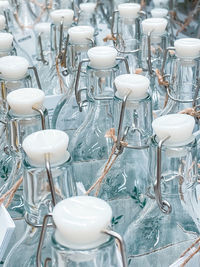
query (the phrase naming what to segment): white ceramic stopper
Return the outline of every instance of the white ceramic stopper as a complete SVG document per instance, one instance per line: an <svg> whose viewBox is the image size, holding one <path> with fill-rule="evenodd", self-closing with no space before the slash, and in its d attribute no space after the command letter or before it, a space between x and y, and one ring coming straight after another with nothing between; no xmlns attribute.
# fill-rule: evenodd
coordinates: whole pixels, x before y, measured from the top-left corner
<svg viewBox="0 0 200 267"><path fill-rule="evenodd" d="M192 137L192 133L194 128L195 122L194 118L192 116L184 114L171 114L163 116L162 116L156 119L152 122L152 126L155 133L158 137L159 141L168 136L170 136L170 137L166 142L166 144L171 144L169 145L176 144L174 145L185 143L189 140L190 141Z"/></svg>
<svg viewBox="0 0 200 267"><path fill-rule="evenodd" d="M0 58L0 77L6 80L18 80L24 78L24 77L27 72L29 64L27 60L25 58L18 56L7 56Z"/></svg>
<svg viewBox="0 0 200 267"><path fill-rule="evenodd" d="M0 15L0 30L4 30L5 28L5 19L4 15Z"/></svg>
<svg viewBox="0 0 200 267"><path fill-rule="evenodd" d="M23 89L18 89L11 92L7 95L7 101L13 113L17 115L30 115L36 113L34 112L37 112L32 109L33 105L35 108L42 108L45 96L44 92L42 90L34 88L21 88Z"/></svg>
<svg viewBox="0 0 200 267"><path fill-rule="evenodd" d="M8 1L4 0L6 1L0 1L0 10L4 10L9 9L10 6Z"/></svg>
<svg viewBox="0 0 200 267"><path fill-rule="evenodd" d="M200 39L194 38L181 38L183 39L176 40L174 43L175 48L177 56L181 58L196 58L200 56Z"/></svg>
<svg viewBox="0 0 200 267"><path fill-rule="evenodd" d="M50 14L50 16L54 24L59 25L60 25L60 23L63 19L63 24L66 25L71 25L73 20L74 12L73 10L69 9L57 9L59 10L52 11Z"/></svg>
<svg viewBox="0 0 200 267"><path fill-rule="evenodd" d="M168 6L169 5L168 1L169 3L169 0L153 0L153 2L156 8L157 7Z"/></svg>
<svg viewBox="0 0 200 267"><path fill-rule="evenodd" d="M9 33L1 32L0 35L0 51L9 51L11 49L13 40L13 35Z"/></svg>
<svg viewBox="0 0 200 267"><path fill-rule="evenodd" d="M50 34L51 24L47 22L40 22L42 23L37 23L34 28L36 33L39 34L45 35L46 36L50 36Z"/></svg>
<svg viewBox="0 0 200 267"><path fill-rule="evenodd" d="M117 51L115 48L106 46L96 46L98 47L94 47L88 50L88 56L90 60L90 65L94 68L101 69L105 69L113 67L115 64L116 59L117 55Z"/></svg>
<svg viewBox="0 0 200 267"><path fill-rule="evenodd" d="M138 16L138 12L140 11L141 7L139 4L133 3L123 3L118 5L118 9L120 16L124 18L128 18L132 19L133 18L137 18Z"/></svg>
<svg viewBox="0 0 200 267"><path fill-rule="evenodd" d="M143 32L144 34L148 34L150 31L152 35L161 35L165 32L167 24L167 20L163 18L149 18L142 21L142 26Z"/></svg>
<svg viewBox="0 0 200 267"><path fill-rule="evenodd" d="M87 44L89 42L88 38L91 39L93 38L94 32L94 28L90 26L77 26L69 28L68 33L70 38L70 42L73 44Z"/></svg>
<svg viewBox="0 0 200 267"><path fill-rule="evenodd" d="M144 76L137 74L126 74L116 77L114 82L118 93L119 97L122 98L130 92L131 92L128 98L129 99L141 99L145 97L150 83L148 78Z"/></svg>
<svg viewBox="0 0 200 267"><path fill-rule="evenodd" d="M89 3L81 3L79 6L81 11L85 13L91 14L95 12L96 4L97 3L91 3L93 2Z"/></svg>
<svg viewBox="0 0 200 267"><path fill-rule="evenodd" d="M65 162L69 157L69 152L68 154L67 150L69 139L68 135L64 132L59 130L48 129L50 130L44 130L32 133L23 140L22 146L28 157L31 164L35 166L44 166L45 162L45 154L49 154L50 163L53 165L57 164L61 164Z"/></svg>
<svg viewBox="0 0 200 267"><path fill-rule="evenodd" d="M153 18L163 18L167 16L168 12L168 10L163 8L155 8L151 10L151 14Z"/></svg>
<svg viewBox="0 0 200 267"><path fill-rule="evenodd" d="M55 207L53 211L53 219L56 226L56 230L55 235L57 242L63 245L73 249L88 249L96 247L105 242L110 238L101 232L109 227L112 217L112 211L110 206L103 200L98 198L87 196L79 196L75 197L68 198L58 203Z"/></svg>

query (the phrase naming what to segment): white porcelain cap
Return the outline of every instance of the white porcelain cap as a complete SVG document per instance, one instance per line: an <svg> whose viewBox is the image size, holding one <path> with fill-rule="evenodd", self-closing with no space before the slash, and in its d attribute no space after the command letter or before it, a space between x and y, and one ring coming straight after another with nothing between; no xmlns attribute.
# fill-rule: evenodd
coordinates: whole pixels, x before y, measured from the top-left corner
<svg viewBox="0 0 200 267"><path fill-rule="evenodd" d="M0 10L4 9L2 10L4 10L9 8L10 6L8 1L4 0L5 1L0 1Z"/></svg>
<svg viewBox="0 0 200 267"><path fill-rule="evenodd" d="M164 8L155 8L151 10L151 14L153 18L163 18L167 16L168 12L168 10Z"/></svg>
<svg viewBox="0 0 200 267"><path fill-rule="evenodd" d="M11 49L13 41L13 35L9 33L3 32L1 32L0 35L0 51L9 51Z"/></svg>
<svg viewBox="0 0 200 267"><path fill-rule="evenodd" d="M163 18L150 18L146 19L142 21L142 25L143 33L148 34L150 31L152 35L156 34L157 35L161 35L165 32L167 24L167 20Z"/></svg>
<svg viewBox="0 0 200 267"><path fill-rule="evenodd" d="M59 10L52 11L50 14L50 16L54 24L59 25L63 18L63 24L66 25L71 25L73 20L74 12L72 9L57 9Z"/></svg>
<svg viewBox="0 0 200 267"><path fill-rule="evenodd" d="M96 4L97 3L91 3L93 2L89 3L81 3L79 6L79 7L82 12L89 13L90 14L95 12Z"/></svg>
<svg viewBox="0 0 200 267"><path fill-rule="evenodd" d="M56 226L56 230L55 235L57 241L61 244L70 248L75 249L88 249L96 247L107 241L110 237L100 232L107 228L110 224L112 217L112 211L110 206L103 200L98 198L87 196L80 196L68 198L58 203L55 207L53 211L53 219Z"/></svg>
<svg viewBox="0 0 200 267"><path fill-rule="evenodd" d="M4 30L5 28L5 21L6 23L4 15L0 15L0 30Z"/></svg>
<svg viewBox="0 0 200 267"><path fill-rule="evenodd" d="M169 0L153 0L154 5L157 7L165 6L168 5Z"/></svg>
<svg viewBox="0 0 200 267"><path fill-rule="evenodd" d="M138 17L138 12L140 11L141 7L141 5L136 3L122 3L124 4L119 4L118 6L118 10L121 17L128 18L134 18Z"/></svg>
<svg viewBox="0 0 200 267"><path fill-rule="evenodd" d="M34 28L35 32L38 34L42 34L48 36L50 35L51 23L45 22L40 22L42 23L37 23Z"/></svg>
<svg viewBox="0 0 200 267"><path fill-rule="evenodd" d="M117 51L115 48L106 46L96 46L98 47L94 47L88 50L88 56L90 60L90 65L95 68L100 69L105 69L113 67L115 64L116 59L117 55Z"/></svg>
<svg viewBox="0 0 200 267"><path fill-rule="evenodd" d="M0 1L0 11L2 11L10 8L10 5L8 1L4 0L5 1Z"/></svg>
<svg viewBox="0 0 200 267"><path fill-rule="evenodd" d="M126 95L127 95L130 90L131 92L129 96L128 99L140 99L145 97L150 83L148 78L144 76L137 74L125 74L116 77L114 82L118 93L120 98L122 98Z"/></svg>
<svg viewBox="0 0 200 267"><path fill-rule="evenodd" d="M70 38L70 42L74 44L87 44L89 42L88 38L91 39L93 38L94 32L94 28L90 26L77 26L69 28L68 33Z"/></svg>
<svg viewBox="0 0 200 267"><path fill-rule="evenodd" d="M200 39L194 38L183 38L178 40L177 39L174 43L174 45L176 52L177 56L181 58L196 58L200 56Z"/></svg>
<svg viewBox="0 0 200 267"><path fill-rule="evenodd" d="M162 116L156 119L152 122L152 126L155 133L158 137L159 141L168 136L170 136L170 137L166 142L166 144L171 144L169 145L176 144L174 145L185 143L189 140L191 140L193 129L194 129L195 121L193 117L189 115L183 114L171 114L163 116Z"/></svg>
<svg viewBox="0 0 200 267"><path fill-rule="evenodd" d="M57 164L61 164L65 162L69 157L69 152L68 154L67 150L69 139L68 135L64 132L59 130L47 129L49 130L44 130L32 133L23 140L22 146L29 159L31 164L35 166L44 166L45 164L45 154L49 154L50 163L53 165Z"/></svg>
<svg viewBox="0 0 200 267"><path fill-rule="evenodd" d="M20 88L22 89L18 89L11 92L7 95L7 101L13 113L17 115L28 115L35 114L36 110L35 112L32 108L33 106L37 108L42 108L45 96L44 92L42 90L35 88Z"/></svg>
<svg viewBox="0 0 200 267"><path fill-rule="evenodd" d="M6 80L18 80L23 78L27 72L29 66L29 62L24 58L19 56L6 56L1 58L0 59L0 77Z"/></svg>

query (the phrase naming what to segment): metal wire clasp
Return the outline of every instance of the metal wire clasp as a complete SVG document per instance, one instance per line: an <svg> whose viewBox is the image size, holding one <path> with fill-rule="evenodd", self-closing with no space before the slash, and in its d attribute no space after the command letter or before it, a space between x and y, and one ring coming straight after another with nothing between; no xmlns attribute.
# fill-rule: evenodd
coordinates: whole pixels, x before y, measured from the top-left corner
<svg viewBox="0 0 200 267"><path fill-rule="evenodd" d="M155 198L160 209L163 213L167 214L171 213L172 209L171 205L167 201L162 199L161 186L161 175L162 157L161 158L162 147L163 143L169 139L171 137L169 136L168 136L164 138L159 142L157 149L157 171L156 180L154 186L154 188Z"/></svg>
<svg viewBox="0 0 200 267"><path fill-rule="evenodd" d="M121 236L121 235L116 232L111 230L106 229L103 231L101 232L104 233L110 236L115 238L118 243L121 256L122 260L122 265L123 267L127 267L128 266L127 263L127 259L126 255L124 242L122 237Z"/></svg>

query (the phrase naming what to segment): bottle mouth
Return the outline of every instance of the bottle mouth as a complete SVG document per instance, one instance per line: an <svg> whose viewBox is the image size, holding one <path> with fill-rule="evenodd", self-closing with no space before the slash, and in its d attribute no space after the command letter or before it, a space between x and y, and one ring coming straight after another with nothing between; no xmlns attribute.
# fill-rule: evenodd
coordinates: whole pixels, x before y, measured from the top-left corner
<svg viewBox="0 0 200 267"><path fill-rule="evenodd" d="M157 35L155 36L160 36L165 33L168 21L164 18L149 18L142 21L142 25L143 33L146 34L151 33L152 36Z"/></svg>
<svg viewBox="0 0 200 267"><path fill-rule="evenodd" d="M127 94L128 96L128 100L137 100L145 98L147 95L147 91L149 87L150 82L148 78L144 76L136 74L123 74L125 75L120 75L117 77L115 79L114 83L116 87L118 95L120 98L124 98Z"/></svg>
<svg viewBox="0 0 200 267"><path fill-rule="evenodd" d="M94 28L90 26L77 26L69 28L68 32L70 40L70 43L73 44L82 45L87 44L92 41L90 40L93 39L94 33Z"/></svg>
<svg viewBox="0 0 200 267"><path fill-rule="evenodd" d="M86 196L80 196L76 197L72 197L64 200L58 203L55 207L53 211L53 219L56 226L55 237L56 241L60 244L69 248L77 250L81 249L85 250L95 248L108 241L109 237L105 234L101 232L108 228L110 224L112 217L112 211L109 205L103 200L98 198Z"/></svg>
<svg viewBox="0 0 200 267"><path fill-rule="evenodd" d="M164 140L165 138L164 145L169 146L182 146L186 145L191 142L194 138L192 134L195 125L195 121L193 117L189 115L183 114L171 114L163 116L162 116L156 119L152 122L152 126L154 131L157 136L158 140Z"/></svg>
<svg viewBox="0 0 200 267"><path fill-rule="evenodd" d="M200 57L200 40L196 38L183 38L181 39L177 40L174 42L174 46L176 51L177 58L178 57L185 60L191 60Z"/></svg>
<svg viewBox="0 0 200 267"><path fill-rule="evenodd" d="M19 80L23 78L24 78L28 70L29 64L29 63L25 58L18 56L7 56L0 58L0 77L5 80Z"/></svg>
<svg viewBox="0 0 200 267"><path fill-rule="evenodd" d="M60 25L60 24L63 20L63 25L68 26L72 24L74 15L74 11L71 9L58 9L56 10L51 12L50 15L51 19L55 25Z"/></svg>
<svg viewBox="0 0 200 267"><path fill-rule="evenodd" d="M17 89L11 92L7 95L7 101L10 107L13 114L20 116L21 115L32 115L36 113L36 111L32 108L36 108L39 109L43 108L43 104L45 97L45 95L43 91L39 89L35 88L20 88L22 89Z"/></svg>
<svg viewBox="0 0 200 267"><path fill-rule="evenodd" d="M44 130L36 132L35 132L31 134L25 138L22 144L23 149L25 152L31 165L38 166L45 166L45 162L47 158L52 166L62 164L70 158L70 154L67 150L69 139L68 135L64 132L59 130L47 129L49 130Z"/></svg>
<svg viewBox="0 0 200 267"><path fill-rule="evenodd" d="M90 66L96 69L106 69L114 67L116 64L117 51L115 48L106 46L96 46L98 47L94 47L88 50L88 56L90 60Z"/></svg>
<svg viewBox="0 0 200 267"><path fill-rule="evenodd" d="M122 18L133 19L137 18L138 16L138 12L140 11L141 7L141 5L136 3L123 3L118 5L118 9L119 13Z"/></svg>

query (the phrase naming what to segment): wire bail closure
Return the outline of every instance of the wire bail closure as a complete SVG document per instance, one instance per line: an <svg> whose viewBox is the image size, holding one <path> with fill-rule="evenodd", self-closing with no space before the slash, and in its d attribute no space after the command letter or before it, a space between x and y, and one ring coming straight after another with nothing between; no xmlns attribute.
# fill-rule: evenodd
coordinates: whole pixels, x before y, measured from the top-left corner
<svg viewBox="0 0 200 267"><path fill-rule="evenodd" d="M165 200L162 199L161 186L161 178L162 180L161 173L162 159L161 154L162 150L162 146L166 140L167 141L170 137L171 136L167 136L160 141L159 142L157 149L157 171L156 180L154 186L155 198L158 205L161 211L165 214L170 214L172 210L171 204Z"/></svg>
<svg viewBox="0 0 200 267"><path fill-rule="evenodd" d="M79 84L81 71L82 69L82 65L85 63L89 63L90 61L90 59L84 59L81 61L80 62L78 66L78 69L75 82L75 91L76 101L79 107L79 111L82 112L82 107L83 107L85 102L87 102L87 100L82 101L81 96L81 92L83 91L87 91L87 88L83 88L79 90L78 88ZM126 58L122 57L116 57L116 60L121 61L123 61L125 65L126 71L129 75L130 73L130 71L128 61Z"/></svg>
<svg viewBox="0 0 200 267"><path fill-rule="evenodd" d="M48 226L48 221L51 217L52 220L52 214L46 214L44 218L39 241L39 246L38 244L36 259L37 257L36 263L37 261L37 267L42 267L42 259L41 261L42 255L42 249L45 238L46 231ZM122 265L123 267L127 267L127 260L126 256L125 247L123 239L120 234L119 234L116 232L109 229L106 229L101 232L103 233L114 238L118 244L120 253L121 255ZM48 263L52 261L52 259L48 257L48 258L45 259L44 267L48 267Z"/></svg>

